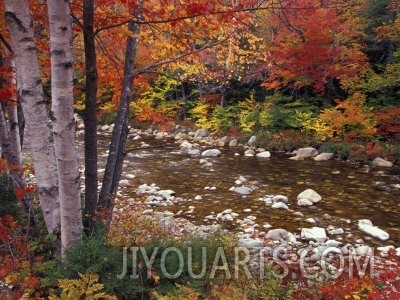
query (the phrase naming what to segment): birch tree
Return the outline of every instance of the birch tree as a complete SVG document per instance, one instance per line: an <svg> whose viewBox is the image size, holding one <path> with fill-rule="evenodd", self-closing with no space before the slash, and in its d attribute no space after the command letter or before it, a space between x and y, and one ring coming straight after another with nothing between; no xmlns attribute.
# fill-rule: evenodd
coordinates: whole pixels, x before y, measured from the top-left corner
<svg viewBox="0 0 400 300"><path fill-rule="evenodd" d="M33 30L33 21L30 12L29 4L27 0L5 0L5 14L7 26L10 34L16 69L17 77L19 81L17 85L18 93L27 128L28 148L33 158L33 162L39 195L40 204L48 232L58 232L60 227L60 205L58 195L58 183L57 168L53 143L53 137L47 121L48 117L46 106L43 95L43 90Z"/></svg>
<svg viewBox="0 0 400 300"><path fill-rule="evenodd" d="M82 224L82 217L80 193L80 177L79 173L75 137L75 124L73 106L73 69L72 46L72 20L70 15L69 2L62 0L47 0L50 29L51 74L52 109L50 114L53 125L53 132L59 183L59 191L61 222L61 238L62 254L76 242L81 238Z"/></svg>

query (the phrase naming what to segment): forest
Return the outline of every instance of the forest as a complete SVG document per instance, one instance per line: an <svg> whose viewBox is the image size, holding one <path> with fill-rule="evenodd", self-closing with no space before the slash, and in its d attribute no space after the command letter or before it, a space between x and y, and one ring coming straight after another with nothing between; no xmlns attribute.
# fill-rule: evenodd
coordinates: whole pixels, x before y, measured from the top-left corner
<svg viewBox="0 0 400 300"><path fill-rule="evenodd" d="M399 267L400 260L395 251L389 251L389 259L394 265L375 276L344 276L321 282L311 282L303 278L249 278L244 270L232 279L223 272L199 279L186 269L177 279L165 275L162 268L176 272L177 257L169 256L161 260L155 249L172 247L199 259L205 246L210 254L205 263L208 268L216 267L213 259L222 248L230 265L238 261L235 236L217 231L205 237L192 237L192 245L167 233L155 220L140 215L145 209L139 196L130 215L116 217L115 213L123 200L117 198L131 127L171 132L184 128L190 130L205 129L216 135L239 139L244 144L252 137L256 138L256 147L287 152L310 146L334 153L339 160L369 165L377 156L400 166L400 3L396 0L217 0L202 1L168 0L46 0L4 0L0 5L0 173L0 299L397 299L400 295ZM148 254L139 252L137 260L147 265L150 256L154 265L148 277L140 263L138 278L116 276L123 270L123 250L145 246ZM99 176L98 145L98 127L112 124L104 173ZM79 165L76 133L78 119L84 124L84 166ZM128 272L134 273L135 260L128 256ZM298 274L299 266L293 264L291 271ZM199 274L201 265L197 261L195 274ZM266 272L276 271L272 265Z"/></svg>

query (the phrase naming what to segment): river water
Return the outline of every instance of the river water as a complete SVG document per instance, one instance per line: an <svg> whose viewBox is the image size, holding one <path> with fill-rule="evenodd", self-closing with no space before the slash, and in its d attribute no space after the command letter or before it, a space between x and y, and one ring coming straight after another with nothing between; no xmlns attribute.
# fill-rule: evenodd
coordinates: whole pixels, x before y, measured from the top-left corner
<svg viewBox="0 0 400 300"><path fill-rule="evenodd" d="M368 171L366 167L335 160L320 162L311 160L293 161L285 153L271 153L271 158L245 157L241 148L219 148L222 152L221 156L209 159L211 165L199 164L200 157L193 157L180 152L179 144L173 140L155 140L151 137L136 141L130 140L128 146L129 151L124 166L122 179L127 177L132 186L120 189L124 196L135 198L135 189L140 185L154 183L162 189L170 189L175 191L177 196L186 200L178 205L156 208L160 210L169 210L175 213L181 210L187 211L189 206L195 206L194 214L182 214L196 224L206 224L204 217L213 212L218 213L229 208L238 214L240 219L250 215L257 217L256 222L260 224L269 223L275 228L284 228L295 233L299 232L300 228L305 227L333 225L354 233L355 238L365 238L365 234L358 231L356 224L358 219L369 219L376 225L390 234L390 240L383 243L400 246L400 168L372 168ZM308 188L312 188L322 196L322 201L312 207L297 207L297 195ZM288 196L290 203L290 211L272 209L258 198L277 194ZM241 175L247 180L244 185L254 188L252 195L242 196L229 190ZM103 136L99 142L99 155L100 167L105 162L108 138ZM317 222L314 226L306 222L305 218L314 218ZM294 211L302 212L304 217L300 218L293 216ZM152 147L140 148L143 140ZM372 239L369 243L381 245L379 241ZM331 219L322 218L324 214L331 215ZM196 195L200 195L202 200L194 200ZM243 209L252 209L250 213L244 213ZM207 189L214 186L215 190Z"/></svg>

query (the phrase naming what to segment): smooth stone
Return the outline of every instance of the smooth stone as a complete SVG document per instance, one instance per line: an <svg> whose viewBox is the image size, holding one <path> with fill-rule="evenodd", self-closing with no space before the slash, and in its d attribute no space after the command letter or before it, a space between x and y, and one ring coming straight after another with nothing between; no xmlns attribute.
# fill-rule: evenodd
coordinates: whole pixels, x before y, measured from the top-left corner
<svg viewBox="0 0 400 300"><path fill-rule="evenodd" d="M131 185L131 184L128 180L124 179L119 181L119 186L122 187L130 187Z"/></svg>
<svg viewBox="0 0 400 300"><path fill-rule="evenodd" d="M314 228L302 228L301 233L301 235L300 235L303 240L320 242L324 242L327 238L326 233L324 228L316 227L312 227Z"/></svg>
<svg viewBox="0 0 400 300"><path fill-rule="evenodd" d="M221 151L217 149L210 149L203 151L201 154L201 156L208 157L212 157L219 156L221 153Z"/></svg>
<svg viewBox="0 0 400 300"><path fill-rule="evenodd" d="M247 143L247 145L251 146L255 146L257 138L255 137L257 136L252 135L254 136L251 136Z"/></svg>
<svg viewBox="0 0 400 300"><path fill-rule="evenodd" d="M389 239L390 238L389 234L376 226L372 225L372 223L370 220L366 219L363 219L358 221L358 228L362 231L374 237L384 241Z"/></svg>
<svg viewBox="0 0 400 300"><path fill-rule="evenodd" d="M379 157L378 157L374 159L372 163L373 166L382 167L393 167L393 163L390 161L388 161Z"/></svg>
<svg viewBox="0 0 400 300"><path fill-rule="evenodd" d="M270 152L268 151L264 151L259 153L258 154L257 152L256 157L265 158L270 158L271 156Z"/></svg>
<svg viewBox="0 0 400 300"><path fill-rule="evenodd" d="M313 204L314 203L307 199L299 199L297 203L298 206L304 206L302 207L312 206Z"/></svg>
<svg viewBox="0 0 400 300"><path fill-rule="evenodd" d="M287 197L283 195L276 195L272 197L272 200L274 203L278 202L282 202L286 204L289 203L288 197Z"/></svg>
<svg viewBox="0 0 400 300"><path fill-rule="evenodd" d="M233 192L235 192L241 195L250 195L252 193L252 189L248 187L244 186L239 186L241 187L235 187L233 188Z"/></svg>
<svg viewBox="0 0 400 300"><path fill-rule="evenodd" d="M271 208L276 209L281 209L288 210L289 208L285 203L281 202L276 202L278 203L274 203L271 207Z"/></svg>
<svg viewBox="0 0 400 300"><path fill-rule="evenodd" d="M200 129L199 129L195 132L194 137L197 138L202 137L206 137L210 134L209 133L207 129L202 129L204 128Z"/></svg>
<svg viewBox="0 0 400 300"><path fill-rule="evenodd" d="M233 140L230 140L228 145L230 146L228 147L237 147L238 145L238 140L236 139L232 139Z"/></svg>
<svg viewBox="0 0 400 300"><path fill-rule="evenodd" d="M249 248L260 248L264 247L264 242L260 240L251 238L241 238L243 239L239 239L238 244L239 246Z"/></svg>
<svg viewBox="0 0 400 300"><path fill-rule="evenodd" d="M335 156L335 154L333 153L321 153L312 158L316 161L325 161L333 159Z"/></svg>
<svg viewBox="0 0 400 300"><path fill-rule="evenodd" d="M304 199L306 199L310 201L315 204L316 203L318 203L322 198L317 192L312 189L306 189L306 190L302 192L297 196L297 200Z"/></svg>
<svg viewBox="0 0 400 300"><path fill-rule="evenodd" d="M272 229L268 231L265 237L266 238L273 241L283 241L296 242L296 239L294 235L286 230L278 228L279 229Z"/></svg>

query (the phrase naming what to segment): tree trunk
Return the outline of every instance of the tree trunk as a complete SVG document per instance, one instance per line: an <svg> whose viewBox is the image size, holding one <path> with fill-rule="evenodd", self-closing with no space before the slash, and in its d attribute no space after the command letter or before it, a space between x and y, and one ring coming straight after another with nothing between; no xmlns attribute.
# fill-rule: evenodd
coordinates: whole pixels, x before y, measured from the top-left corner
<svg viewBox="0 0 400 300"><path fill-rule="evenodd" d="M10 138L9 130L5 116L5 113L3 108L3 104L0 103L0 143L2 155L3 155L7 162L7 165L11 179L12 179L14 188L18 188L22 190L26 189L26 182L23 176L24 176L21 161L20 163L20 158L21 154L17 155L13 148L13 143ZM35 217L34 212L32 205L32 196L28 194L23 196L22 202L27 218L28 222L28 226L27 231L29 235L37 235L39 231L38 230L37 222Z"/></svg>
<svg viewBox="0 0 400 300"><path fill-rule="evenodd" d="M128 29L133 33L127 37L127 45L125 54L124 75L121 96L116 118L112 134L108 157L101 189L99 197L99 204L100 208L110 213L107 221L110 221L111 215L114 205L113 199L115 196L117 191L121 173L123 161L126 154L126 142L129 130L128 129L129 110L132 90L132 83L134 75L134 68L137 52L138 39L140 31L140 22L135 23L131 20L128 24ZM142 17L143 0L140 0L138 10L136 16L137 21L140 21Z"/></svg>
<svg viewBox="0 0 400 300"><path fill-rule="evenodd" d="M17 77L20 82L17 84L19 97L21 104L27 127L27 132L29 147L28 149L32 156L38 188L40 203L47 229L50 233L59 231L60 221L60 206L58 198L58 185L57 168L54 151L52 134L47 121L48 119L46 107L43 96L43 91L40 72L33 31L33 21L30 13L28 0L5 0L5 14L8 29L10 33L16 68Z"/></svg>
<svg viewBox="0 0 400 300"><path fill-rule="evenodd" d="M89 217L89 221L93 216L97 206L97 193L98 181L97 164L98 160L97 145L97 99L98 77L96 59L94 24L94 0L84 0L83 18L85 55L86 77L85 90L86 92L85 107L83 114L83 118L85 126L84 152L85 154L85 214ZM91 220L89 224L92 225Z"/></svg>
<svg viewBox="0 0 400 300"><path fill-rule="evenodd" d="M70 15L69 2L64 0L47 0L50 29L51 73L51 83L52 101L51 118L53 122L53 131L55 151L57 160L58 175L59 181L59 192L61 219L61 246L62 256L64 256L65 250L69 248L77 241L81 239L82 223L82 215L80 193L80 177L78 167L78 163L75 136L75 126L73 104L73 69L72 46L72 20Z"/></svg>

